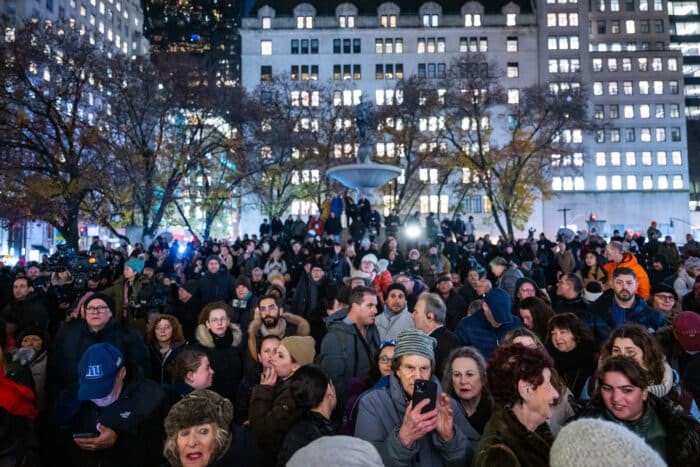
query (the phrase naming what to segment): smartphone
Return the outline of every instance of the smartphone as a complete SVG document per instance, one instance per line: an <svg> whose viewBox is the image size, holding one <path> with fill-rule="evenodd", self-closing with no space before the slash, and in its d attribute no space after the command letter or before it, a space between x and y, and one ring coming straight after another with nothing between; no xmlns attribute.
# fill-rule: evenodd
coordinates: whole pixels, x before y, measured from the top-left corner
<svg viewBox="0 0 700 467"><path fill-rule="evenodd" d="M415 407L425 399L428 399L430 402L422 408L421 413L429 412L435 409L437 393L437 385L434 381L418 379L414 381L414 389L412 399L413 407Z"/></svg>
<svg viewBox="0 0 700 467"><path fill-rule="evenodd" d="M100 436L100 434L99 433L87 432L84 432L80 433L73 433L72 437L75 439L90 438L95 438Z"/></svg>

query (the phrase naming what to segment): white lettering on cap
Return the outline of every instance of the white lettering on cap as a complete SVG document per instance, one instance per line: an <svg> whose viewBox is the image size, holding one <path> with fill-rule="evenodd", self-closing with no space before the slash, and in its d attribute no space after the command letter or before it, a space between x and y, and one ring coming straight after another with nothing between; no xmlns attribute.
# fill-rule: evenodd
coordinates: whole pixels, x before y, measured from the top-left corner
<svg viewBox="0 0 700 467"><path fill-rule="evenodd" d="M85 376L86 379L99 379L103 377L104 376L103 372L102 365L88 365L87 370Z"/></svg>

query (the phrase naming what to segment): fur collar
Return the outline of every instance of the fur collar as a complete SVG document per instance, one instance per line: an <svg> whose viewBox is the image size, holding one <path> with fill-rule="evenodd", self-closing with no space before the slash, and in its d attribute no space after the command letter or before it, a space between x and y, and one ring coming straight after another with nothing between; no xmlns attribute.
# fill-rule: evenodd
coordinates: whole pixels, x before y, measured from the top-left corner
<svg viewBox="0 0 700 467"><path fill-rule="evenodd" d="M285 312L280 318L280 323L284 322L284 335L278 336L281 338L286 337L287 329L287 325L292 325L297 328L293 335L302 336L306 336L310 334L310 324L302 317L293 313ZM262 321L256 308L255 316L248 329L248 349L251 357L257 361L257 339L259 335L262 335Z"/></svg>
<svg viewBox="0 0 700 467"><path fill-rule="evenodd" d="M205 324L201 324L196 327L195 337L198 342L204 347L212 349L215 347L214 340L210 333L208 329ZM237 347L241 343L242 339L242 332L239 325L234 323L230 323L229 326L232 332L233 338L232 346Z"/></svg>

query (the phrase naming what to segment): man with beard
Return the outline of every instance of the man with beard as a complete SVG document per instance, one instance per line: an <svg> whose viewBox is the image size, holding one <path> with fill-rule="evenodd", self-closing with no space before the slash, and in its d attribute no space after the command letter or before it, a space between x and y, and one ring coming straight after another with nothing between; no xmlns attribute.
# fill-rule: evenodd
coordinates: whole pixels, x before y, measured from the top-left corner
<svg viewBox="0 0 700 467"><path fill-rule="evenodd" d="M310 333L310 327L309 322L300 316L292 313L285 313L281 300L275 295L271 294L267 294L260 297L253 321L249 324L248 335L249 364L257 360L255 356L259 356L259 351L261 342L266 336L275 335L280 339L290 336L308 336Z"/></svg>
<svg viewBox="0 0 700 467"><path fill-rule="evenodd" d="M220 259L218 255L212 255L207 258L206 267L206 273L200 278L197 286L198 298L199 303L203 305L213 302L220 301L224 301L228 302L234 298L234 292L235 286L232 278L228 271L221 267Z"/></svg>
<svg viewBox="0 0 700 467"><path fill-rule="evenodd" d="M612 289L603 294L599 299L592 303L586 323L593 332L598 340L602 341L606 340L611 330L627 322L639 324L653 332L659 328L668 324L663 314L651 308L643 297L637 294L638 286L638 279L634 271L629 268L622 267L614 270L612 276Z"/></svg>
<svg viewBox="0 0 700 467"><path fill-rule="evenodd" d="M382 312L376 315L375 324L379 332L380 339L383 341L395 340L400 333L406 329L413 329L414 325L411 313L407 308L406 291L405 287L399 283L394 283L389 286L385 295L385 304Z"/></svg>

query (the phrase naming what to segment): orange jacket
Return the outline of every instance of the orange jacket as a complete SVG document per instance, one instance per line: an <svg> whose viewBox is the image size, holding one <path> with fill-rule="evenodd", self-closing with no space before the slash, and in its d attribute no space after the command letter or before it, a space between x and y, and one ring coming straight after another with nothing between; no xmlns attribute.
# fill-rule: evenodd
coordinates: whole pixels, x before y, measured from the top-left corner
<svg viewBox="0 0 700 467"><path fill-rule="evenodd" d="M638 262L635 256L629 253L624 253L622 262L618 263L613 262L609 262L604 265L604 269L608 272L609 276L610 285L612 285L612 278L614 270L619 267L624 267L632 269L635 273L637 277L638 288L636 294L641 296L648 301L650 296L650 282L647 274L645 270Z"/></svg>

